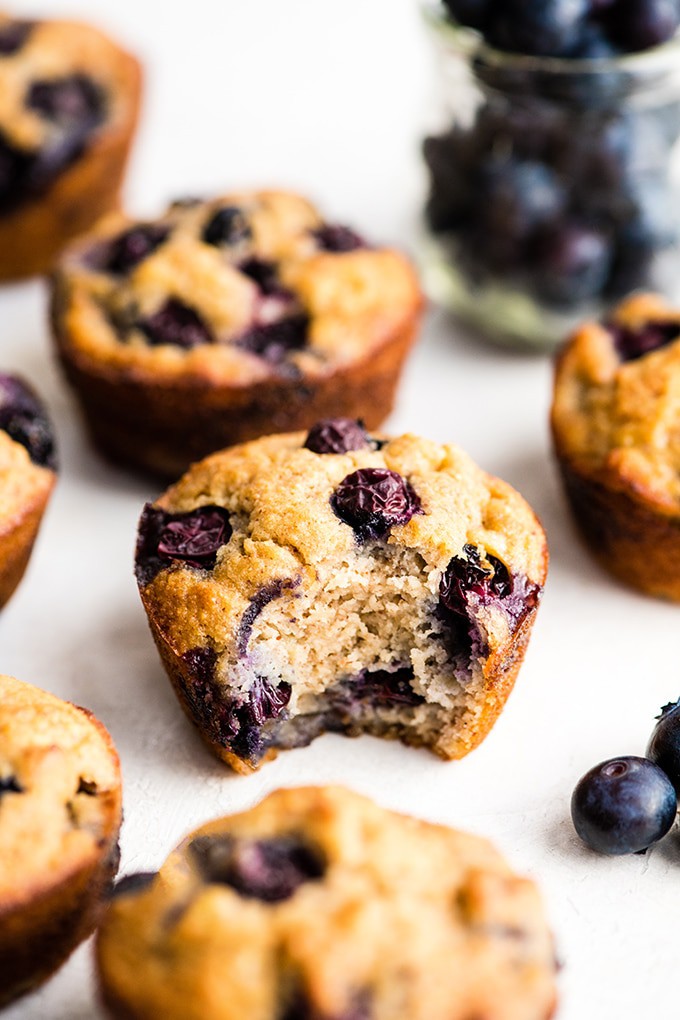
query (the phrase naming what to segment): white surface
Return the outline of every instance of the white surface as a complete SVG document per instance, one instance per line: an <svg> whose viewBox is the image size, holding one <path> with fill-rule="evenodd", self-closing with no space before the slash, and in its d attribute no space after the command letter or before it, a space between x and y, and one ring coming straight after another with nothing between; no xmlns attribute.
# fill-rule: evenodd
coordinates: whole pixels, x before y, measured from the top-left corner
<svg viewBox="0 0 680 1020"><path fill-rule="evenodd" d="M150 638L130 569L136 521L143 502L158 491L105 465L85 445L74 408L51 358L45 323L45 291L35 282L0 293L0 367L23 371L46 396L57 422L63 471L26 579L0 619L0 669L90 707L108 725L118 745L124 767L126 819L122 837L123 871L155 868L190 827L252 803L276 786L332 781L348 784L395 808L476 831L493 839L519 869L536 877L543 887L562 962L560 1020L618 1020L677 1015L675 980L680 954L675 903L680 855L676 833L644 857L601 859L579 846L569 820L569 801L575 780L596 761L621 753L642 753L658 706L678 696L678 609L636 596L614 585L590 563L571 531L549 454L546 423L551 372L548 362L504 354L464 338L441 315L431 315L404 381L399 407L389 426L458 442L483 465L516 485L533 504L548 530L552 559L549 584L519 683L500 721L482 747L460 763L445 764L425 753L368 738L324 737L307 749L286 753L250 778L237 778L208 754L178 708ZM148 66L148 101L130 181L130 206L151 213L169 197L256 183L292 185L317 198L329 214L376 237L410 247L421 187L418 141L429 92L429 56L413 0L347 0L341 5L315 0L157 4L128 0L82 0L67 9L109 27L139 51ZM85 945L45 988L6 1012L7 1020L81 1020L98 1016L91 977L90 947ZM41 0L46 15L66 9L58 0ZM16 0L13 9L28 14L37 8Z"/></svg>

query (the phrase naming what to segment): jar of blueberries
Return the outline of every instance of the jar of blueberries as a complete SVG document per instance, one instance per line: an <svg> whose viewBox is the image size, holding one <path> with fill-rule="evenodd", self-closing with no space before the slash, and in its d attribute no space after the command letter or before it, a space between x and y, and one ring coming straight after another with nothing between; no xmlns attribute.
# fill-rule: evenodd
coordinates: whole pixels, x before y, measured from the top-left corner
<svg viewBox="0 0 680 1020"><path fill-rule="evenodd" d="M554 347L581 318L597 316L628 292L649 288L680 298L680 34L680 0L421 0L439 58L443 108L423 145L430 186L425 209L424 274L429 294L494 341L547 349Z"/></svg>

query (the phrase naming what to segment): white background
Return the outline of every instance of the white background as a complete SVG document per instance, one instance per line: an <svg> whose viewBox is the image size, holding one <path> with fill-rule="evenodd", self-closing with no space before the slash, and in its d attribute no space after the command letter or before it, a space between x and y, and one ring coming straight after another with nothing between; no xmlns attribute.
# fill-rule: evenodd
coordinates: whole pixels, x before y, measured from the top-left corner
<svg viewBox="0 0 680 1020"><path fill-rule="evenodd" d="M57 423L63 471L26 579L0 619L0 669L93 709L110 728L122 756L125 783L123 870L156 868L187 830L219 814L246 807L277 786L332 781L348 784L388 805L491 837L519 870L541 882L562 960L560 1020L624 1020L677 1015L679 842L675 833L645 856L602 859L581 847L570 826L569 801L574 783L594 762L620 753L642 753L659 705L679 697L677 609L624 591L590 563L571 529L551 461L546 423L552 370L547 360L502 353L466 336L440 313L432 313L410 363L390 428L458 442L484 467L514 483L536 508L548 532L553 565L524 669L506 710L484 745L461 763L445 764L425 753L368 738L323 737L309 748L287 753L250 778L237 778L207 752L179 710L152 645L131 572L136 520L144 500L157 496L157 488L107 466L85 445L77 414L49 352L43 284L34 282L0 292L0 368L24 371L46 397ZM292 186L318 200L330 218L354 224L369 237L412 248L423 183L418 147L423 125L430 118L431 56L413 0L239 0L152 3L147 0L42 0L40 12L77 14L110 29L140 54L147 68L148 96L127 192L131 210L153 214L171 197L257 184ZM85 945L43 990L7 1010L7 1020L83 1020L98 1016L91 976L90 947ZM35 7L17 0L12 7L20 14L38 14Z"/></svg>

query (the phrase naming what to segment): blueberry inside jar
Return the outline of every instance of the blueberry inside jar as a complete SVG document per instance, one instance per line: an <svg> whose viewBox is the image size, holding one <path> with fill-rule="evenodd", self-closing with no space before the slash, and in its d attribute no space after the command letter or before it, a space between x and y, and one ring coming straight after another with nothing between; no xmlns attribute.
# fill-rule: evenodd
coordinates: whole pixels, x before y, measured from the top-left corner
<svg viewBox="0 0 680 1020"><path fill-rule="evenodd" d="M673 173L673 155L680 133L680 5L677 20L661 14L652 26L653 3L647 5L645 25L617 0L602 9L591 3L562 2L498 4L492 0L421 0L443 68L440 109L422 148L428 175L423 252L425 284L431 296L492 341L551 350L584 318L603 316L605 310L632 290L651 289L671 296L680 272L680 175Z"/></svg>

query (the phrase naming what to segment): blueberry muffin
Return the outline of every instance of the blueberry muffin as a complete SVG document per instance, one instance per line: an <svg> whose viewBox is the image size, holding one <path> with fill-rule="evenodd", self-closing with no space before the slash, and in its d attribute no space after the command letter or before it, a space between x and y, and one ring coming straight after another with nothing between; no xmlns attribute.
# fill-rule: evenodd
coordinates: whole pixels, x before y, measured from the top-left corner
<svg viewBox="0 0 680 1020"><path fill-rule="evenodd" d="M20 379L0 372L0 609L8 601L24 574L40 524L56 478L56 459L52 427L41 404L29 386Z"/></svg>
<svg viewBox="0 0 680 1020"><path fill-rule="evenodd" d="M655 295L639 294L623 302L604 323L589 322L579 329L565 346L557 364L552 415L554 445L566 491L577 526L589 548L603 566L624 582L649 594L680 601L680 345L680 312Z"/></svg>
<svg viewBox="0 0 680 1020"><path fill-rule="evenodd" d="M90 713L15 679L0 675L0 1007L46 979L93 929L118 865L117 838L121 820L121 795L118 757L106 729Z"/></svg>
<svg viewBox="0 0 680 1020"><path fill-rule="evenodd" d="M490 844L480 838L387 811L355 793L334 787L280 790L248 812L210 823L188 836L157 873L123 878L97 937L97 960L103 995L112 1016L133 1020L243 1020L472 1020L545 1020L552 1015L556 996L553 946L537 889L531 881L516 876Z"/></svg>
<svg viewBox="0 0 680 1020"><path fill-rule="evenodd" d="M395 251L370 247L349 228L326 223L312 205L294 194L263 191L235 193L208 202L177 202L157 221L137 223L114 217L67 253L55 276L52 319L60 359L80 401L91 436L102 452L120 463L176 478L190 463L218 449L265 434L307 428L322 416L361 416L370 428L377 426L392 408L397 377L418 325L421 297L414 273L404 258Z"/></svg>
<svg viewBox="0 0 680 1020"><path fill-rule="evenodd" d="M140 69L137 61L91 25L62 21L22 21L0 12L0 281L47 271L64 245L118 205L119 190L137 117L140 94Z"/></svg>
<svg viewBox="0 0 680 1020"><path fill-rule="evenodd" d="M183 707L214 751L238 771L247 772L282 749L305 745L322 732L369 733L429 748L445 759L463 757L483 739L503 707L521 664L546 576L547 554L544 533L530 508L509 485L482 472L460 449L407 435L394 439L371 435L355 420L337 419L320 422L308 432L268 437L211 456L198 464L141 515L135 567L141 595L161 657Z"/></svg>

